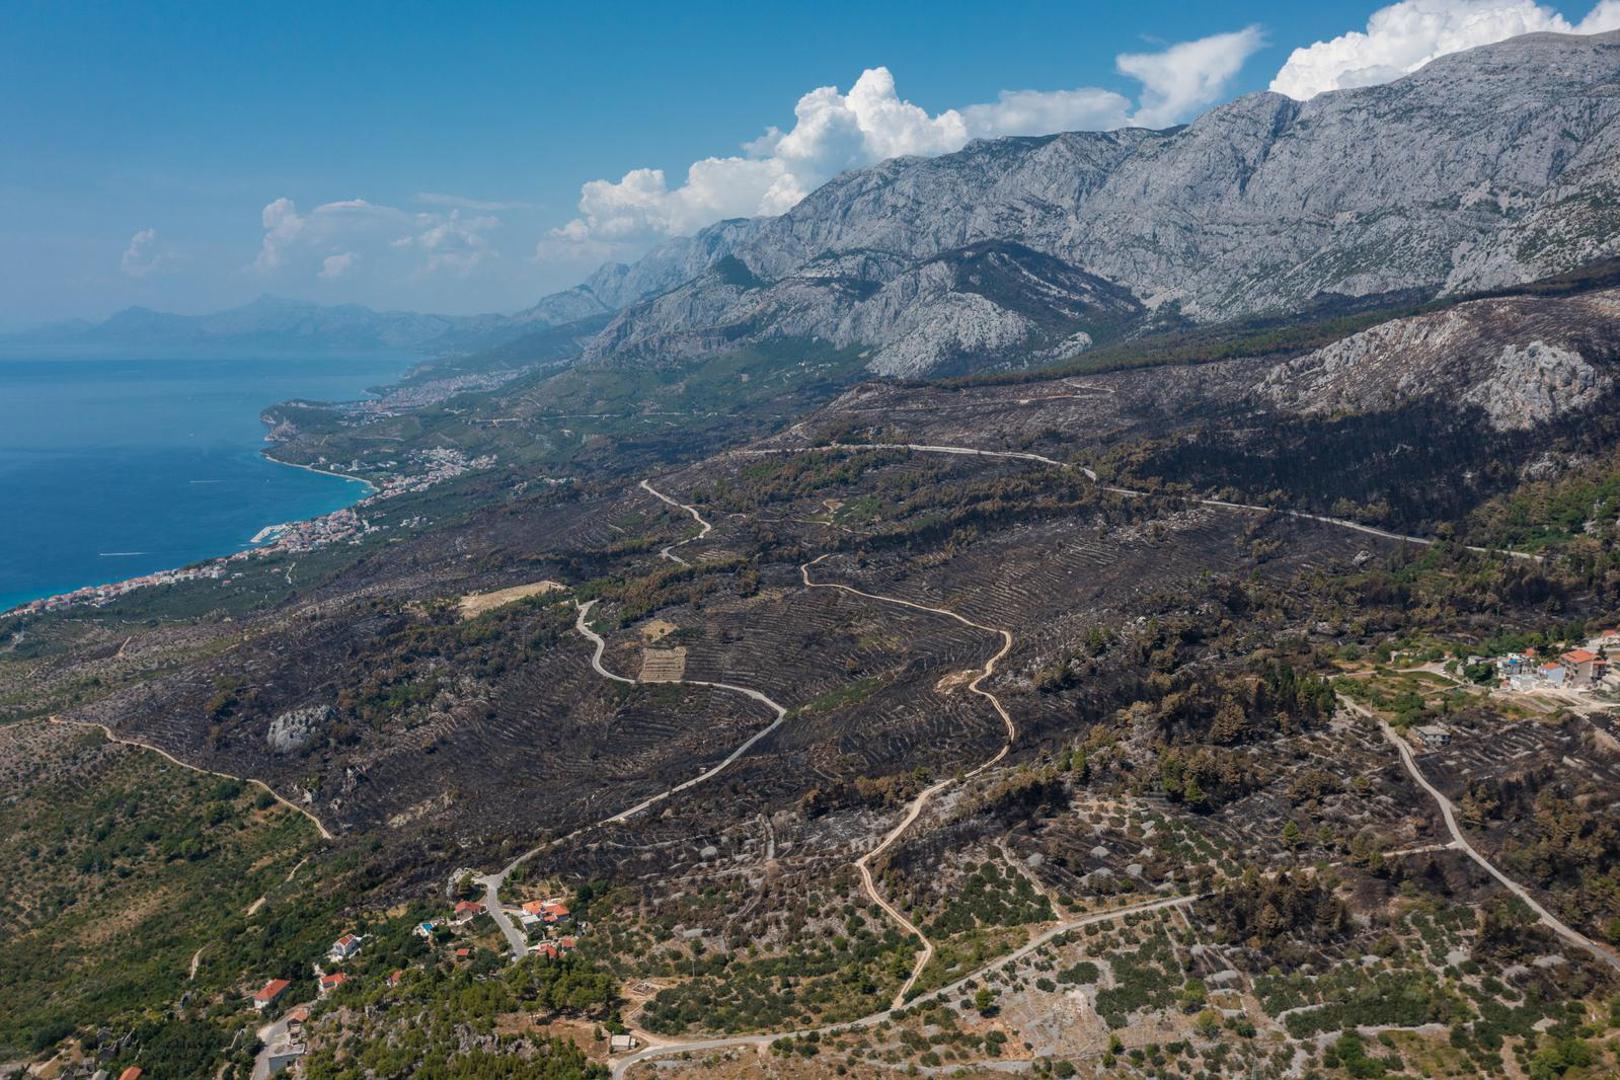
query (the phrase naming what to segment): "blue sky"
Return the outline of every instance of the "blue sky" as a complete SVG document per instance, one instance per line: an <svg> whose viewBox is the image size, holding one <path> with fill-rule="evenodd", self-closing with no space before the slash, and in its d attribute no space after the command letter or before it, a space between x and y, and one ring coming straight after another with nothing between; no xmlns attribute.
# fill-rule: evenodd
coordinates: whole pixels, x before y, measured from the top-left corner
<svg viewBox="0 0 1620 1080"><path fill-rule="evenodd" d="M1165 123L1273 82L1294 49L1367 28L1377 3L1036 3L892 5L582 4L70 4L10 0L0 49L0 326L107 313L132 303L185 312L219 309L267 292L325 301L456 312L513 309L578 280L604 257L630 258L660 237L723 212L780 208L837 167L889 152L941 152L974 135L1014 132L1043 123ZM1317 57L1333 71L1399 70L1409 49L1451 47L1428 15L1477 25L1481 14L1579 23L1592 6L1526 0L1407 0L1437 10L1366 40ZM791 132L800 96L821 86L847 94L868 68L889 70L896 99L918 107L902 129L794 149L814 132L740 148L773 126ZM717 189L678 190L691 162L713 155L743 158L716 174ZM1056 112L1013 118L1003 91L1080 89L1086 95L1011 101ZM663 169L664 181L618 182L635 169ZM590 212L581 212L581 184L603 179ZM883 79L867 80L862 93L887 109ZM1212 40L1205 52L1164 53L1172 44ZM1136 78L1121 70L1120 53L1143 57ZM1156 107L1143 94L1156 84L1170 88ZM842 96L831 100L834 120L851 115ZM1181 76L1202 64L1207 78L1189 83ZM1336 77L1312 67L1305 82Z"/></svg>

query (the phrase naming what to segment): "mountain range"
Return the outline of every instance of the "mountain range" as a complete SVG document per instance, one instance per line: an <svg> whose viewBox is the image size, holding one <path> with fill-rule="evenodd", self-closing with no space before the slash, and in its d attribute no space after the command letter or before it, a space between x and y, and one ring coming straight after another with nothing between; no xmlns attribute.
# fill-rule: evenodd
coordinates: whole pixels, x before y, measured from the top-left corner
<svg viewBox="0 0 1620 1080"><path fill-rule="evenodd" d="M1186 126L975 141L953 155L899 158L843 174L779 217L727 221L661 244L634 264L608 264L583 283L512 315L443 316L317 305L268 297L213 316L178 316L133 307L99 324L66 324L0 340L4 347L128 348L381 349L464 354L499 347L503 363L522 357L530 334L538 359L556 360L555 336L537 332L573 323L584 361L653 366L771 340L813 340L859 353L875 375L911 376L1035 365L1149 331L1258 318L1292 318L1380 302L1460 294L1537 279L1620 251L1620 32L1588 36L1534 34L1444 57L1389 84L1332 92L1303 103L1268 91L1239 98Z"/></svg>
<svg viewBox="0 0 1620 1080"><path fill-rule="evenodd" d="M865 349L871 371L896 376L1054 358L1145 328L1299 313L1393 294L1424 297L1502 286L1565 270L1620 249L1620 33L1587 36L1536 34L1448 56L1390 84L1328 93L1302 103L1274 93L1251 94L1167 132L1132 129L974 142L958 153L931 158L899 158L836 178L780 217L724 222L655 250L634 267L609 267L581 288L607 306L624 309L585 350L587 359L679 358L766 338L807 337Z"/></svg>

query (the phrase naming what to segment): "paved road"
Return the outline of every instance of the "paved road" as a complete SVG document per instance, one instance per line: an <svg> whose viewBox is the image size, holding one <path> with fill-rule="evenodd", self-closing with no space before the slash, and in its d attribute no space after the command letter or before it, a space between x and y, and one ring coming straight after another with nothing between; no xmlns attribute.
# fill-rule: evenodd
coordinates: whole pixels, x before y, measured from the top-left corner
<svg viewBox="0 0 1620 1080"><path fill-rule="evenodd" d="M1501 871L1471 844L1458 825L1453 804L1447 797L1430 783L1419 767L1408 743L1385 722L1360 704L1341 697L1340 701L1353 712L1376 721L1385 738L1396 748L1407 771L1418 785L1435 801L1455 845L1532 910L1541 922L1561 938L1594 956L1609 966L1620 972L1620 956L1564 923L1539 903L1527 889Z"/></svg>
<svg viewBox="0 0 1620 1080"><path fill-rule="evenodd" d="M892 1006L851 1021L771 1034L754 1034L659 1043L643 1048L612 1063L612 1074L615 1080L621 1080L632 1066L648 1061L679 1054L748 1047L764 1048L779 1038L865 1029L890 1020L898 1008ZM1016 962L1045 946L1061 935L1094 924L1112 921L1129 915L1146 913L1192 904L1206 894L1170 897L1076 917L1057 924L1033 938L1020 948L996 958L970 973L929 993L947 999L960 993L969 983L982 978L987 972L1006 964Z"/></svg>
<svg viewBox="0 0 1620 1080"><path fill-rule="evenodd" d="M287 1021L284 1014L283 1017L260 1027L257 1031L257 1035L262 1045L256 1057L250 1076L252 1080L270 1080L269 1059L271 1048L287 1041Z"/></svg>

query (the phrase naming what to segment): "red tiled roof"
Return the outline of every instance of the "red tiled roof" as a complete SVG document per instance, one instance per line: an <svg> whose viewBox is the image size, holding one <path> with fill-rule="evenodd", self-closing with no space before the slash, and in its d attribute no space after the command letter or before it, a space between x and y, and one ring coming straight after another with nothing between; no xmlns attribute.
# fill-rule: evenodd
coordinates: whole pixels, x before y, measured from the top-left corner
<svg viewBox="0 0 1620 1080"><path fill-rule="evenodd" d="M121 1073L119 1080L138 1080L143 1074L142 1068L138 1066L130 1066Z"/></svg>
<svg viewBox="0 0 1620 1080"><path fill-rule="evenodd" d="M340 972L321 976L320 983L321 987L328 989L334 988L341 985L347 981L348 977L345 973Z"/></svg>
<svg viewBox="0 0 1620 1080"><path fill-rule="evenodd" d="M1598 655L1585 649L1574 649L1562 654L1561 658L1567 662L1578 664L1591 662L1599 659Z"/></svg>
<svg viewBox="0 0 1620 1080"><path fill-rule="evenodd" d="M295 1007L287 1012L285 1020L290 1023L302 1023L308 1020L310 1013L309 1007L305 1005L301 1005Z"/></svg>
<svg viewBox="0 0 1620 1080"><path fill-rule="evenodd" d="M254 995L254 1001L271 1001L290 986L290 981L285 979L275 979L268 982L258 991Z"/></svg>
<svg viewBox="0 0 1620 1080"><path fill-rule="evenodd" d="M478 911L482 910L482 905L476 901L465 900L457 902L454 909L457 914L469 911Z"/></svg>

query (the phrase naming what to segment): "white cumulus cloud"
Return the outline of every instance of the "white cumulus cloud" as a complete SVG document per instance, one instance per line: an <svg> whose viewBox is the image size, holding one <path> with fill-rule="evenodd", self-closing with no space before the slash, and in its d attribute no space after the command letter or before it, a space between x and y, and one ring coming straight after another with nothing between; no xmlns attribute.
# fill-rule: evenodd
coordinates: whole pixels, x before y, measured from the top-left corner
<svg viewBox="0 0 1620 1080"><path fill-rule="evenodd" d="M773 128L745 145L741 155L705 158L690 165L682 181L672 186L663 169L636 168L617 180L597 179L582 185L577 217L549 234L537 247L536 258L552 258L571 248L600 256L657 238L685 234L724 218L781 214L838 173L901 155L936 155L960 149L969 139L1139 125L1156 127L1181 122L1218 99L1249 56L1264 43L1258 27L1171 46L1161 53L1121 55L1118 69L1143 84L1138 108L1120 93L1093 87L1054 91L1003 91L996 101L933 113L899 96L892 73L882 66L865 70L846 93L835 87L818 87L798 99L793 127L786 132Z"/></svg>
<svg viewBox="0 0 1620 1080"><path fill-rule="evenodd" d="M157 229L145 228L134 232L120 258L120 270L128 277L139 280L155 276L171 269L181 256L176 253L161 249Z"/></svg>
<svg viewBox="0 0 1620 1080"><path fill-rule="evenodd" d="M1218 101L1224 94L1226 87L1248 58L1264 44L1264 34L1258 26L1252 26L1239 31L1214 35L1193 41L1177 44L1157 53L1125 54L1118 57L1116 63L1120 71L1139 80L1143 85L1139 107L1131 121L1138 126L1161 127L1174 124Z"/></svg>
<svg viewBox="0 0 1620 1080"><path fill-rule="evenodd" d="M419 215L420 230L397 239L392 244L397 249L414 249L426 254L422 269L427 273L446 271L463 277L484 261L497 256L486 234L500 223L494 216L463 217L460 210L454 210L447 217L435 218L428 215Z"/></svg>
<svg viewBox="0 0 1620 1080"><path fill-rule="evenodd" d="M1373 12L1364 31L1356 31L1294 50L1271 84L1272 90L1303 101L1326 91L1384 83L1414 71L1440 56L1528 33L1542 31L1589 34L1620 28L1620 0L1601 0L1579 23L1572 23L1554 9L1531 0L1404 0Z"/></svg>
<svg viewBox="0 0 1620 1080"><path fill-rule="evenodd" d="M1002 91L996 102L968 106L960 110L970 136L985 138L1022 135L1038 135L1061 131L1111 129L1126 125L1130 119L1131 101L1123 95L1099 87L1046 92L1029 90Z"/></svg>
<svg viewBox="0 0 1620 1080"><path fill-rule="evenodd" d="M322 267L317 276L324 279L330 280L339 278L349 271L360 256L354 252L343 252L324 257Z"/></svg>
<svg viewBox="0 0 1620 1080"><path fill-rule="evenodd" d="M500 225L499 218L485 214L465 215L460 208L444 212L413 212L356 198L325 203L302 213L292 199L281 196L265 206L260 214L264 233L252 269L263 275L313 276L329 280L349 275L361 261L395 275L447 273L461 277L497 255L488 235Z"/></svg>

